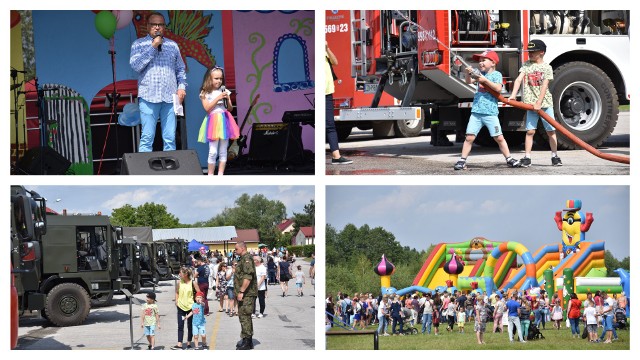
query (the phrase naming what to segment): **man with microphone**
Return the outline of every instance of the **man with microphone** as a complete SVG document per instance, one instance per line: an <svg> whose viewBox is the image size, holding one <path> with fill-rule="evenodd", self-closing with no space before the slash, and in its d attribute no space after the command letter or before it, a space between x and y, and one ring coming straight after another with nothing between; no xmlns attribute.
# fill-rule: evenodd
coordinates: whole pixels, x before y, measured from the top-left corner
<svg viewBox="0 0 640 360"><path fill-rule="evenodd" d="M131 46L130 65L134 71L138 73L138 98L142 130L139 148L139 152L152 152L157 120L160 117L164 151L171 151L176 150L175 140L176 120L173 103L173 95L176 93L181 104L186 94L186 70L177 43L163 37L166 26L164 16L156 11L147 16L147 29L148 33L145 37L137 39Z"/></svg>

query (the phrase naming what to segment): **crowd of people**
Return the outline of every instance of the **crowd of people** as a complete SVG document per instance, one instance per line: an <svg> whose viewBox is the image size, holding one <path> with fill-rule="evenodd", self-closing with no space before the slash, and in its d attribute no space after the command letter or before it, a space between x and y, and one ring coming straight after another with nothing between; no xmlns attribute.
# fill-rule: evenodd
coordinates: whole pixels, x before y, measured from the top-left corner
<svg viewBox="0 0 640 360"><path fill-rule="evenodd" d="M306 282L306 277L299 264L293 272L295 254L289 253L286 249L269 251L247 251L245 243L238 242L235 250L224 253L217 251L203 251L191 253L187 263L181 267L175 289L175 300L178 326L177 343L170 349L208 349L205 327L207 317L214 311L209 299L219 303L218 312L224 313L231 317L238 316L242 329L241 335L242 339L238 344L237 349L253 349L252 337L253 333L251 320L263 318L265 314L268 284L275 285L280 284L285 297L290 279L296 279L297 296L303 296L302 287ZM155 293L149 293L142 309L141 326L149 343L148 349L155 349L155 330L160 328L160 311L155 301ZM315 274L314 261L309 268L309 278L314 280ZM183 344L185 324L187 329L187 337L186 346Z"/></svg>
<svg viewBox="0 0 640 360"><path fill-rule="evenodd" d="M571 329L572 337L586 338L591 342L601 342L608 343L617 340L616 328L625 320L628 301L624 293L611 297L607 294L598 292L593 295L589 292L585 301L578 300L577 295L573 292L564 307L556 292L549 300L544 290L539 290L534 293L511 291L512 292L499 291L488 296L478 291L464 293L456 290L454 292L412 293L401 296L394 294L374 295L370 293L356 293L352 296L339 292L335 298L329 293L326 302L326 321L328 327L338 326L354 330L362 329L377 325L377 330L380 336L403 335L413 328L420 329L421 334L440 336L440 324L445 327L444 331L463 333L467 330L465 324L473 321L473 331L479 344L485 344L484 334L487 330L487 322L493 321L493 326L488 329L495 333L503 333L506 325L509 339L512 343L517 340L524 343L533 338L540 337L540 330L547 329L547 323L551 323L554 329L561 330L564 321ZM586 337L580 333L580 321L584 323ZM596 330L602 329L599 338Z"/></svg>

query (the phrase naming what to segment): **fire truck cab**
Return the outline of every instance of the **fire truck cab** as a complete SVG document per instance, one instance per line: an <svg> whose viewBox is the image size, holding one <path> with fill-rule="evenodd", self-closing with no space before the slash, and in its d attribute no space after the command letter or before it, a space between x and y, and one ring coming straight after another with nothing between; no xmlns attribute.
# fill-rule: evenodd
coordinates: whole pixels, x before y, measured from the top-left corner
<svg viewBox="0 0 640 360"><path fill-rule="evenodd" d="M334 104L336 124L341 141L348 136L352 128L372 129L375 137L396 136L403 137L418 136L424 127L432 127L432 145L451 145L445 134L463 135L469 118L475 87L464 82L464 65L477 66L471 55L490 49L498 52L500 60L496 68L503 76L503 95L508 97L521 66L529 57L523 50L531 39L542 39L548 47L543 59L554 68L554 78L549 88L553 96L555 119L577 136L593 146L600 146L610 135L617 123L619 104L629 104L630 60L630 45L628 32L630 11L587 10L583 11L488 10L349 10L345 11L327 11L325 30L328 45L339 60L334 69L338 79L335 83ZM500 120L505 137L517 143L523 140L524 111L500 102ZM558 133L559 148L572 149L577 145ZM478 143L493 143L485 132L478 135ZM547 136L540 125L539 135Z"/></svg>

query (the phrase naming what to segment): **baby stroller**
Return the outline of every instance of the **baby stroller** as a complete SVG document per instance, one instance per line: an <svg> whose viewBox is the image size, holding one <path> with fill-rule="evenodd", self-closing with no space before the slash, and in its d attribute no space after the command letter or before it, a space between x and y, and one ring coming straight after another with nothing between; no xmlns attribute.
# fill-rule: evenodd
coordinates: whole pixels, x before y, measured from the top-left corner
<svg viewBox="0 0 640 360"><path fill-rule="evenodd" d="M616 308L614 312L614 319L616 326L617 329L625 329L627 325L626 312L627 311L623 308Z"/></svg>
<svg viewBox="0 0 640 360"><path fill-rule="evenodd" d="M534 340L545 339L545 338L537 326L533 323L532 322L529 326L527 340Z"/></svg>
<svg viewBox="0 0 640 360"><path fill-rule="evenodd" d="M417 335L418 331L415 327L411 325L411 316L404 316L402 319L403 325L402 330L400 333L404 335Z"/></svg>

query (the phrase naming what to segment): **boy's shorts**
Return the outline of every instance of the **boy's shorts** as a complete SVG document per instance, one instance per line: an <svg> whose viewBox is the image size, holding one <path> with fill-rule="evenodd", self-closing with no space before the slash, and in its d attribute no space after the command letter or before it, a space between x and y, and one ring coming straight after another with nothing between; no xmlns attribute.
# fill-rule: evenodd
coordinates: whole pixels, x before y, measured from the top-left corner
<svg viewBox="0 0 640 360"><path fill-rule="evenodd" d="M542 121L544 128L547 132L551 131L555 131L555 128L552 126L535 111L529 110L526 113L526 125L525 123L526 130L534 130L537 128L538 118ZM549 107L541 109L552 118L554 117L554 112L553 107Z"/></svg>
<svg viewBox="0 0 640 360"><path fill-rule="evenodd" d="M296 283L296 287L298 288L302 288L302 285L304 284L300 283Z"/></svg>
<svg viewBox="0 0 640 360"><path fill-rule="evenodd" d="M499 121L498 116L473 113L471 113L467 127L466 134L472 134L475 136L477 136L483 126L486 126L489 131L491 137L502 135L501 127Z"/></svg>
<svg viewBox="0 0 640 360"><path fill-rule="evenodd" d="M597 332L597 324L587 324L587 329L588 333L592 334L596 334Z"/></svg>
<svg viewBox="0 0 640 360"><path fill-rule="evenodd" d="M151 336L155 335L155 331L156 325L150 325L148 326L144 326L144 335L147 336Z"/></svg>
<svg viewBox="0 0 640 360"><path fill-rule="evenodd" d="M197 325L193 324L192 327L193 335L196 336L206 336L206 329L204 324L202 325Z"/></svg>
<svg viewBox="0 0 640 360"><path fill-rule="evenodd" d="M464 328L465 324L465 322L458 322L458 327L463 328Z"/></svg>

